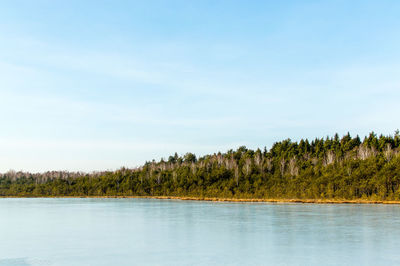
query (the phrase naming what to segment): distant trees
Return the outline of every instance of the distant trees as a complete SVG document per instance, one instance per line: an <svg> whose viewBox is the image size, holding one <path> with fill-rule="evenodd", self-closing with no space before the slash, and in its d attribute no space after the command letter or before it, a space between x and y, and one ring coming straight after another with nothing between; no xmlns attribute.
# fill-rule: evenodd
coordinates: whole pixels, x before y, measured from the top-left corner
<svg viewBox="0 0 400 266"><path fill-rule="evenodd" d="M52 171L38 174L10 171L0 175L0 196L113 196L152 195L249 198L302 198L383 199L400 200L400 136L397 130L393 136L377 136L373 131L361 141L359 136L351 137L349 133L341 138L336 133L334 137L318 138L311 141L303 139L296 143L288 139L274 143L270 150L264 149L254 151L243 146L225 153L217 153L197 158L195 154L190 153L180 156L176 153L165 160L147 162L143 166L133 169L122 168L116 171L85 173L78 172Z"/></svg>

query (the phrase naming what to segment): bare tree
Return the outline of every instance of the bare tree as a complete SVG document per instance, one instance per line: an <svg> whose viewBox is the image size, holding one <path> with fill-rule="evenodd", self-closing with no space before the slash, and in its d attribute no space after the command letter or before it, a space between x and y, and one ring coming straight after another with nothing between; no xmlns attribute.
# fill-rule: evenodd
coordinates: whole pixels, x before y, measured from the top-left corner
<svg viewBox="0 0 400 266"><path fill-rule="evenodd" d="M272 159L271 158L267 158L266 161L267 168L268 172L271 172L273 166L272 161Z"/></svg>
<svg viewBox="0 0 400 266"><path fill-rule="evenodd" d="M177 175L176 171L173 171L172 175L173 177L173 181L176 182L177 180Z"/></svg>
<svg viewBox="0 0 400 266"><path fill-rule="evenodd" d="M228 160L226 157L225 162L225 164L227 169L230 170L236 167L237 165L235 160L233 156L229 156L231 157Z"/></svg>
<svg viewBox="0 0 400 266"><path fill-rule="evenodd" d="M284 159L281 159L280 162L280 171L283 176L285 168L286 163Z"/></svg>
<svg viewBox="0 0 400 266"><path fill-rule="evenodd" d="M190 166L191 170L193 175L196 173L197 169L196 165L193 161Z"/></svg>
<svg viewBox="0 0 400 266"><path fill-rule="evenodd" d="M216 159L217 157L217 162L220 167L223 163L224 159L221 153L218 153Z"/></svg>
<svg viewBox="0 0 400 266"><path fill-rule="evenodd" d="M264 171L264 161L265 159L262 153L261 152L257 152L254 158L255 163L259 168L261 173L265 172Z"/></svg>
<svg viewBox="0 0 400 266"><path fill-rule="evenodd" d="M383 152L385 157L387 161L390 161L392 158L394 154L394 153L392 149L390 144L388 143L387 143L385 148Z"/></svg>
<svg viewBox="0 0 400 266"><path fill-rule="evenodd" d="M312 159L311 157L311 162L313 165L317 165L318 163L318 158L314 157Z"/></svg>
<svg viewBox="0 0 400 266"><path fill-rule="evenodd" d="M298 174L298 168L296 163L297 161L295 156L293 157L289 160L288 169L289 167L289 172L291 176L297 176Z"/></svg>
<svg viewBox="0 0 400 266"><path fill-rule="evenodd" d="M234 173L236 181L237 186L238 186L239 180L239 170L236 164L234 171Z"/></svg>
<svg viewBox="0 0 400 266"><path fill-rule="evenodd" d="M245 161L244 167L243 167L247 176L250 174L252 161L251 158L246 158Z"/></svg>
<svg viewBox="0 0 400 266"><path fill-rule="evenodd" d="M357 152L357 157L362 160L365 160L370 157L375 156L376 156L377 151L376 150L374 147L369 148L364 144L362 145L360 145Z"/></svg>
<svg viewBox="0 0 400 266"><path fill-rule="evenodd" d="M333 164L335 161L335 153L332 151L328 151L326 155L325 154L324 163L325 167L327 165Z"/></svg>

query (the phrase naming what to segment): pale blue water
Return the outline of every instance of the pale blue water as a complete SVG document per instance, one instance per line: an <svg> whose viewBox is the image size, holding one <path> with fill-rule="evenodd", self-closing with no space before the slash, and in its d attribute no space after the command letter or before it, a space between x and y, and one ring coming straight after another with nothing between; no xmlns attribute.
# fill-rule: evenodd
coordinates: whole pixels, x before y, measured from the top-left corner
<svg viewBox="0 0 400 266"><path fill-rule="evenodd" d="M70 266L77 265L400 265L400 205L341 205L222 203L143 199L0 199L0 265L66 265Z"/></svg>

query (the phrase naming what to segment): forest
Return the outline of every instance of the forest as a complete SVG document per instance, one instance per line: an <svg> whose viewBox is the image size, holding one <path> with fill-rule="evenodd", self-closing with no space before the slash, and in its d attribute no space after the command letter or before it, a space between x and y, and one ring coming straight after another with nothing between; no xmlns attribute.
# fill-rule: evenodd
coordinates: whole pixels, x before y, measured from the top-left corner
<svg viewBox="0 0 400 266"><path fill-rule="evenodd" d="M187 153L181 156L175 153L166 159L149 161L140 167L131 169L125 168L113 171L87 173L62 171L54 171L42 173L34 173L10 171L0 175L0 196L7 197L100 196L171 196L204 198L208 197L234 199L335 199L400 200L400 135L398 129L394 135L378 135L372 132L361 140L359 136L352 137L349 133L341 137L337 133L333 137L317 138L313 140L303 139L297 142L288 139L274 143L269 150L267 148L252 150L243 146L236 149L199 157L192 153Z"/></svg>

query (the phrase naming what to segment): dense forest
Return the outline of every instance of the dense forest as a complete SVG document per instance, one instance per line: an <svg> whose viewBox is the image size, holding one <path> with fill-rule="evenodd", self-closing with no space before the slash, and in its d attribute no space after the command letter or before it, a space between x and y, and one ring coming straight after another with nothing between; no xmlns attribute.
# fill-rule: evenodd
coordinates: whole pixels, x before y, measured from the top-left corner
<svg viewBox="0 0 400 266"><path fill-rule="evenodd" d="M197 158L194 154L188 153L182 156L174 155L164 160L147 162L141 167L132 169L122 168L116 171L112 171L88 173L57 171L42 173L31 173L10 171L0 175L0 196L170 196L234 198L281 199L355 199L378 200L400 200L400 134L397 130L393 136L377 135L373 132L362 140L358 136L352 137L348 134L340 138L337 133L334 137L318 138L311 141L305 139L295 143L289 139L274 143L270 150L264 149L251 150L243 146L238 149Z"/></svg>

